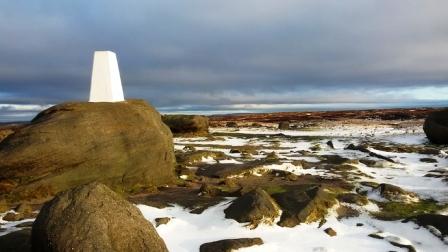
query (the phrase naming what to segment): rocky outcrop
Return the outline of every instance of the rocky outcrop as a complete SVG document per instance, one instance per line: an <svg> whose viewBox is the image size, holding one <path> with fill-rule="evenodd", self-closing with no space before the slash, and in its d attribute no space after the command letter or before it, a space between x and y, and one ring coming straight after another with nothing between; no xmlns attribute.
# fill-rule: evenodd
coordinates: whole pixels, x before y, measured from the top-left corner
<svg viewBox="0 0 448 252"><path fill-rule="evenodd" d="M418 202L419 200L418 196L414 193L413 192L409 192L397 186L389 184L383 183L382 183L374 190L377 190L381 196L390 201L399 202L409 203L410 202Z"/></svg>
<svg viewBox="0 0 448 252"><path fill-rule="evenodd" d="M426 119L423 128L426 135L431 142L437 144L448 144L448 110L442 110L444 111L439 111L431 113Z"/></svg>
<svg viewBox="0 0 448 252"><path fill-rule="evenodd" d="M321 220L325 217L329 209L338 202L334 196L329 190L317 185L304 185L304 186L281 193L273 194L272 196L281 208L282 214L278 225L285 227L293 227L302 223L309 223Z"/></svg>
<svg viewBox="0 0 448 252"><path fill-rule="evenodd" d="M204 116L194 115L163 115L162 118L163 122L169 127L174 134L179 135L200 136L204 135L208 135L209 123L208 118Z"/></svg>
<svg viewBox="0 0 448 252"><path fill-rule="evenodd" d="M54 199L46 203L42 208L32 228L31 242L33 251L152 251L157 252L168 251L163 241L149 221L144 218L139 209L102 184L96 183L76 187L70 190L59 193Z"/></svg>
<svg viewBox="0 0 448 252"><path fill-rule="evenodd" d="M241 223L249 222L252 227L258 226L258 224L263 223L272 224L274 220L278 217L280 213L280 209L276 202L270 197L268 193L258 187L257 189L251 191L234 200L230 206L224 210L226 218L230 218L235 220Z"/></svg>
<svg viewBox="0 0 448 252"><path fill-rule="evenodd" d="M200 246L200 252L229 252L237 250L241 248L250 247L256 245L262 245L264 241L260 238L241 238L239 239L228 239L216 241L215 242L205 243Z"/></svg>
<svg viewBox="0 0 448 252"><path fill-rule="evenodd" d="M99 181L109 186L116 191L133 191L169 183L173 180L175 159L171 132L167 126L162 122L160 114L151 106L142 100L130 100L125 102L107 103L90 103L86 102L66 103L54 106L42 112L35 117L30 124L21 128L0 143L0 197L5 197L11 201L48 198L58 192L77 185L94 181Z"/></svg>

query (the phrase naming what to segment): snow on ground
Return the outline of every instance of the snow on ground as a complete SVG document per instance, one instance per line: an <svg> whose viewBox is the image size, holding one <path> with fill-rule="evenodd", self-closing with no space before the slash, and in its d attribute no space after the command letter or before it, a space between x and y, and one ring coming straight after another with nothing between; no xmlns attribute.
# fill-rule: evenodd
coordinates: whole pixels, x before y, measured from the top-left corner
<svg viewBox="0 0 448 252"><path fill-rule="evenodd" d="M205 144L218 145L214 147L195 147L199 149L205 149L223 152L234 159L227 162L239 162L240 154L230 154L228 146L241 146L248 145L267 146L259 151L264 153L275 152L284 164L267 165L259 169L283 170L291 172L297 175L308 174L328 177L339 176L328 171L316 168L304 169L299 165L291 164L295 160L304 160L310 162L319 162L322 155L336 155L352 159L368 158L382 162L380 167L370 167L362 163L354 164L364 175L360 175L360 180L397 185L424 198L432 198L445 203L448 202L448 186L441 178L425 177L428 172L435 169L446 169L448 162L447 156L443 152L439 156L414 153L395 153L369 149L373 152L391 158L398 163L392 163L372 157L363 152L344 149L349 144L357 144L367 141L407 145L427 145L427 140L421 129L396 129L388 126L374 127L351 125L329 128L320 128L312 130L290 130L286 131L263 128L242 128L238 130L225 128L213 128L212 132L248 134L243 140L232 136L220 137L220 140L212 141L205 139L176 139L175 144L180 146L188 144ZM238 250L243 251L311 251L315 252L348 251L407 251L407 249L393 246L389 242L399 242L403 244L411 244L419 251L437 252L447 250L447 245L424 228L420 228L412 222L404 223L397 221L381 221L370 217L366 214L356 217L339 221L333 216L328 217L324 226L319 229L317 223L299 225L293 228L283 228L276 225L270 226L262 225L252 231L231 219L225 219L223 210L227 207L228 200L208 209L199 215L192 214L178 206L160 209L142 205L138 206L148 220L152 221L158 217L173 217L170 222L157 228L158 232L163 237L171 251L198 251L199 246L204 243L229 238L260 237L266 244ZM333 228L338 234L334 237L328 236L323 230L328 227ZM378 206L371 203L363 209L370 211L378 210ZM421 161L422 158L434 158L438 163L426 163ZM308 155L302 153L317 146L321 147ZM385 239L377 239L367 236L373 232ZM370 197L382 201L381 197L370 192ZM326 144L330 139L335 148ZM252 158L266 157L261 154ZM306 138L313 135L319 138ZM258 135L271 136L262 138ZM271 147L274 143L278 148ZM447 214L446 210L440 214ZM283 136L295 136L290 138Z"/></svg>
<svg viewBox="0 0 448 252"><path fill-rule="evenodd" d="M385 136L407 134L411 133L414 134L423 133L421 128L409 130L404 128L400 129L395 128L389 125L380 125L370 126L366 125L346 124L348 125L343 125L327 127L320 127L309 129L285 130L274 129L270 129L262 127L260 128L241 128L237 131L234 130L236 129L221 127L209 129L211 133L216 132L236 132L246 134L270 134L268 135L282 134L292 136L329 136L352 137L379 136Z"/></svg>
<svg viewBox="0 0 448 252"><path fill-rule="evenodd" d="M246 145L267 146L261 150L266 153L275 152L280 158L290 160L304 160L310 162L319 162L316 156L325 155L336 155L352 159L357 159L369 157L363 152L343 149L350 143L358 144L362 141L369 141L408 145L424 145L427 140L422 130L396 129L389 126L374 126L347 125L329 128L319 128L312 130L283 130L263 128L242 128L238 130L226 128L212 128L210 132L221 133L234 133L254 135L254 138L239 138L231 136L225 136L218 140L211 141L206 138L175 138L176 150L188 144L205 144L216 145L216 147L194 147L199 150L208 150L221 151L233 158L241 158L241 153L230 153L230 149L224 146L242 146ZM390 183L416 193L423 198L432 198L445 203L448 202L448 188L447 183L438 178L424 176L433 169L442 169L448 166L448 159L446 155L435 156L412 153L392 153L371 149L374 152L394 159L399 164L389 163L384 168L372 167L361 164L355 165L359 170L371 177L361 177L366 181L371 181L379 183ZM337 177L337 175L329 174L327 170L311 169L303 170L293 166L287 162L282 165L268 168L290 171L298 175L305 174L318 175L328 177ZM307 150L317 145L322 149L314 152L314 156L294 155L295 152ZM291 139L278 137L279 132L287 136L319 136L321 139ZM437 160L437 164L421 162L421 158L433 158ZM257 138L258 134L272 136L268 139ZM277 143L278 147L288 149L270 148L273 143ZM333 143L334 149L326 145L330 139ZM253 158L262 158L267 155L253 155ZM213 163L213 160L206 160L207 163Z"/></svg>
<svg viewBox="0 0 448 252"><path fill-rule="evenodd" d="M6 221L2 219L6 214L10 212L15 212L11 210L3 213L0 213L0 224L1 228L0 232L0 236L6 235L6 234L22 229L15 226L28 222L36 220L34 219L25 219L18 221Z"/></svg>
<svg viewBox="0 0 448 252"><path fill-rule="evenodd" d="M231 199L209 208L200 214L193 214L179 206L169 207L161 209L143 205L138 205L145 218L154 223L154 218L167 217L173 218L168 224L157 227L158 232L166 243L170 251L198 251L200 244L230 238L261 237L266 244L238 250L243 252L254 251L284 252L295 251L329 252L338 251L407 251L407 249L393 246L390 242L398 242L412 245L419 251L435 252L447 251L447 245L425 228L420 228L412 222L404 223L397 221L382 221L374 219L365 214L353 218L338 220L332 214L327 218L327 222L319 229L317 223L302 224L292 228L284 228L276 225L270 226L262 225L252 230L233 220L224 218L224 211ZM324 127L311 130L290 130L286 131L263 128L240 128L239 130L223 128L213 128L210 132L237 133L249 134L248 138L240 138L233 136L220 136L215 140L204 137L190 138L174 138L175 150L181 150L189 144L209 146L194 146L198 150L206 150L221 151L232 158L218 162L239 164L243 162L239 153L230 153L230 146L263 146L258 155L252 155L253 159L264 158L266 153L275 152L283 162L283 164L266 165L260 169L282 170L289 171L298 175L308 174L328 177L340 176L329 171L316 168L304 169L299 165L291 163L295 160L304 160L310 162L319 162L322 155L336 155L352 159L367 158L377 160L362 152L344 149L349 143L358 144L364 141L371 141L409 145L423 145L428 142L421 130L396 129L390 126L373 126L346 125L338 127ZM394 153L371 149L374 152L394 159L397 163L384 162L384 168L370 167L361 163L353 165L364 174L359 176L360 180L394 184L425 198L430 197L442 202L448 202L448 186L441 178L425 177L428 172L435 169L448 169L448 158L443 153L438 156L413 153ZM0 224L5 230L0 232L0 236L16 230L15 225L33 220L29 219L18 222L7 222L0 219ZM366 212L378 210L378 206L371 203L363 208ZM323 230L330 227L338 233L335 237L328 236ZM204 157L202 162L212 164L217 163L212 157ZM426 163L421 161L422 158L434 158L438 163ZM367 236L373 232L385 239L377 239ZM381 197L370 192L370 196L380 201ZM335 148L326 144L330 139ZM261 134L271 136L262 138L257 136ZM441 214L448 214L448 209L441 212ZM317 146L321 147L313 151L309 150ZM306 138L310 136L316 136L319 138ZM305 155L303 151L311 153ZM283 136L295 136L290 138Z"/></svg>
<svg viewBox="0 0 448 252"><path fill-rule="evenodd" d="M318 223L302 224L292 228L286 228L275 225L271 226L262 225L252 230L233 220L225 218L223 210L228 206L229 200L205 210L202 214L193 214L178 206L160 209L143 205L137 205L146 218L154 224L154 218L167 217L173 218L168 224L157 227L157 231L167 244L169 250L179 252L198 251L201 244L223 239L260 237L264 240L264 245L237 250L243 252L255 251L260 252L266 251L270 252L283 251L281 252L296 251L312 252L323 251L327 252L354 251L376 252L381 251L407 251L407 249L399 248L391 245L387 240L397 240L411 243L418 251L437 252L446 251L446 245L439 239L423 228L418 228L414 223L402 223L398 221L381 221L373 219L365 215L339 221L333 216L328 217L326 223L318 229ZM378 232L387 232L386 239L382 240L369 237L367 235ZM336 231L337 235L333 237L328 236L323 230L330 227ZM358 222L364 226L357 226Z"/></svg>

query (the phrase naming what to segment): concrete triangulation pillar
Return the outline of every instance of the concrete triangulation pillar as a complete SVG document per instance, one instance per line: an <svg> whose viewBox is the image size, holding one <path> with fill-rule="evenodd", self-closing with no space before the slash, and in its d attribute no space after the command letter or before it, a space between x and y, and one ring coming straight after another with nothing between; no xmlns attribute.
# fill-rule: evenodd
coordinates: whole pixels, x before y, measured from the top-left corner
<svg viewBox="0 0 448 252"><path fill-rule="evenodd" d="M89 102L117 102L124 101L124 97L118 65L117 58L115 53L110 51L95 51L93 65L91 81L91 85Z"/></svg>

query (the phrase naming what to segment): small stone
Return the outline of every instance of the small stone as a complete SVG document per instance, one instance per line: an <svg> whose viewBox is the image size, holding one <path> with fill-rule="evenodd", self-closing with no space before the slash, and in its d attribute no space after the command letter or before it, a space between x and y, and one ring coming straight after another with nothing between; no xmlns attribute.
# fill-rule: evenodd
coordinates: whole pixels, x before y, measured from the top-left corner
<svg viewBox="0 0 448 252"><path fill-rule="evenodd" d="M356 226L359 227L364 226L364 224L362 223L357 223Z"/></svg>
<svg viewBox="0 0 448 252"><path fill-rule="evenodd" d="M331 228L328 228L323 231L328 234L328 235L332 237L337 235L337 232Z"/></svg>
<svg viewBox="0 0 448 252"><path fill-rule="evenodd" d="M187 145L182 149L187 152L192 152L196 151L196 148L195 147L190 145Z"/></svg>
<svg viewBox="0 0 448 252"><path fill-rule="evenodd" d="M420 161L426 163L437 163L439 162L435 159L431 158L421 158Z"/></svg>
<svg viewBox="0 0 448 252"><path fill-rule="evenodd" d="M162 218L156 218L155 220L156 224L156 228L157 227L161 225L167 224L171 219L172 218L166 217L160 217Z"/></svg>
<svg viewBox="0 0 448 252"><path fill-rule="evenodd" d="M298 180L298 176L292 173L290 174L288 174L286 178L290 181L297 181Z"/></svg>
<svg viewBox="0 0 448 252"><path fill-rule="evenodd" d="M19 221L25 218L22 216L24 215L17 213L10 212L6 214L3 218L4 221Z"/></svg>

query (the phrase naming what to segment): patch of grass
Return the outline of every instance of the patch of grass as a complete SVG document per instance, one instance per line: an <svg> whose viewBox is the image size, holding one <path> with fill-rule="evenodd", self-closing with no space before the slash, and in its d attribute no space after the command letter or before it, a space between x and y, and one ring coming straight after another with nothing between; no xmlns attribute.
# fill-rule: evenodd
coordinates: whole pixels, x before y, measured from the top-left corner
<svg viewBox="0 0 448 252"><path fill-rule="evenodd" d="M439 204L435 201L431 200L423 200L416 203L411 203L407 204L400 202L374 202L379 206L382 211L375 213L371 214L376 218L383 220L398 220L408 218L416 215L428 213L433 213L439 211L448 207L448 204Z"/></svg>
<svg viewBox="0 0 448 252"><path fill-rule="evenodd" d="M272 186L264 187L263 189L270 195L278 193L282 193L288 191L283 187L278 185L274 185Z"/></svg>

